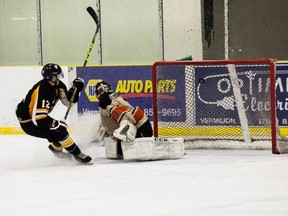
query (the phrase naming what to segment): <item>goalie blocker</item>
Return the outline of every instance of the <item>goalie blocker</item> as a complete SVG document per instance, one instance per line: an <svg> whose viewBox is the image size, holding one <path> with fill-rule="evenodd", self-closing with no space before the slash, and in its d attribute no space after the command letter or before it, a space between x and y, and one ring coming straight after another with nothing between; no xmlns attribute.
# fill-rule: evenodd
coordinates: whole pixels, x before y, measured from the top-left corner
<svg viewBox="0 0 288 216"><path fill-rule="evenodd" d="M179 159L183 157L185 152L184 147L184 138L164 138L150 137L136 138L133 142L121 141L121 144L123 156L121 155L119 158L117 146L117 142L120 142L120 141L116 141L109 137L104 139L106 157L110 159L118 159L123 157L124 161L125 160L152 160L175 159Z"/></svg>

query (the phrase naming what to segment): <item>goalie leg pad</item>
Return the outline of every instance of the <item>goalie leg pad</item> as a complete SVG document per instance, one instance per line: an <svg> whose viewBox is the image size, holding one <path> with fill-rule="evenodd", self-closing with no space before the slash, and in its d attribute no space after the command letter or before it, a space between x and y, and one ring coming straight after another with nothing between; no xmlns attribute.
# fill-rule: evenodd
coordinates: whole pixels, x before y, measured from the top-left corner
<svg viewBox="0 0 288 216"><path fill-rule="evenodd" d="M117 141L114 140L109 137L105 137L107 138L104 138L105 150L106 157L109 159L116 159L118 158L117 151Z"/></svg>
<svg viewBox="0 0 288 216"><path fill-rule="evenodd" d="M154 160L175 159L179 159L183 157L185 152L184 145L184 138L160 138L146 137L144 138L137 138L132 142L122 142L123 160Z"/></svg>

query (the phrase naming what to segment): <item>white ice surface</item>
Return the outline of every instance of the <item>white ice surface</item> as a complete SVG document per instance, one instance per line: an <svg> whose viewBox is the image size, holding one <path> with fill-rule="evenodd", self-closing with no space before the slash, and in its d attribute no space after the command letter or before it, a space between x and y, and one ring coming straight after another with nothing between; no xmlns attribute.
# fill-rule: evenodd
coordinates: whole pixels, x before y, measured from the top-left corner
<svg viewBox="0 0 288 216"><path fill-rule="evenodd" d="M105 159L104 147L92 147L83 151L93 156L94 165L80 165L73 161L65 161L54 158L47 148L48 143L44 140L23 135L19 136L0 136L0 216L26 215L35 216L71 216L75 215L83 216L87 215L108 216L226 216L288 216L288 155L272 155L270 150L255 151L243 150L189 150L183 159L142 162L128 162Z"/></svg>

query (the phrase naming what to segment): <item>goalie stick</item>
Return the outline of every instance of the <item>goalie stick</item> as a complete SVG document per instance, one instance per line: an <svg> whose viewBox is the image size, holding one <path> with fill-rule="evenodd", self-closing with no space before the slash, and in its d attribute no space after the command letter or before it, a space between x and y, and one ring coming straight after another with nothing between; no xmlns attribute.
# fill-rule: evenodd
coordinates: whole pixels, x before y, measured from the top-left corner
<svg viewBox="0 0 288 216"><path fill-rule="evenodd" d="M99 33L100 27L100 22L98 16L92 7L89 6L87 9L87 11L91 16L95 22L96 26L96 29L90 45L84 62L82 68L81 72L79 76L81 78L84 73L87 63L94 45L96 38L98 31ZM76 94L77 90L76 86L75 88L72 95L68 105L67 110L64 117L64 120L66 120L70 110Z"/></svg>

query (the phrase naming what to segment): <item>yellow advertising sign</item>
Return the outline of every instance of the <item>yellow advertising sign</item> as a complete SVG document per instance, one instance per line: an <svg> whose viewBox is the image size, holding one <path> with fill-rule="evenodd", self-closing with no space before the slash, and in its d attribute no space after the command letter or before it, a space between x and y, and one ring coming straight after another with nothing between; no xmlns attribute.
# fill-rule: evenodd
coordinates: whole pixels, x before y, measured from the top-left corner
<svg viewBox="0 0 288 216"><path fill-rule="evenodd" d="M98 100L95 95L95 86L98 82L102 82L104 80L100 79L90 79L87 84L85 90L85 92L87 96L89 101L92 102L98 102Z"/></svg>

